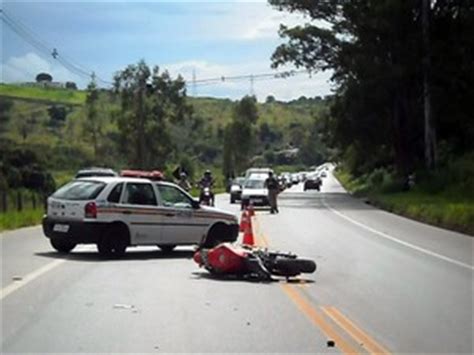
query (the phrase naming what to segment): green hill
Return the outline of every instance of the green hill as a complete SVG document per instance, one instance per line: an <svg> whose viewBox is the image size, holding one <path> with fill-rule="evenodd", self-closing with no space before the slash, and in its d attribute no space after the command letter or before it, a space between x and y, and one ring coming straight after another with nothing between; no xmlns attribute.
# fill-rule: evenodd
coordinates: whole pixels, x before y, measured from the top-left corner
<svg viewBox="0 0 474 355"><path fill-rule="evenodd" d="M95 157L92 142L91 133L86 118L85 101L86 91L19 86L0 84L0 95L2 99L3 117L0 123L0 151L4 147L12 147L35 152L50 171L67 170L72 171L86 165L96 165L110 166L117 169L127 166L121 138L116 119L120 106L107 91L101 91L99 96L100 132L100 146ZM170 167L185 156L195 164L198 170L204 167L214 166L219 171L222 162L223 136L224 129L231 121L236 101L231 100L206 97L189 97L188 101L193 109L193 123L179 122L173 124L170 130L172 143L178 147L177 151L174 155L165 158ZM275 101L258 104L259 118L253 129L257 140L253 149L255 155L265 162L273 163L273 153L291 146L301 147L304 141L308 141L311 128L327 106L325 100L301 98L290 102Z"/></svg>
<svg viewBox="0 0 474 355"><path fill-rule="evenodd" d="M27 86L22 86L7 84L0 84L0 97L5 97L19 99L32 102L57 104L80 105L84 104L86 96L85 91L50 88L46 88Z"/></svg>

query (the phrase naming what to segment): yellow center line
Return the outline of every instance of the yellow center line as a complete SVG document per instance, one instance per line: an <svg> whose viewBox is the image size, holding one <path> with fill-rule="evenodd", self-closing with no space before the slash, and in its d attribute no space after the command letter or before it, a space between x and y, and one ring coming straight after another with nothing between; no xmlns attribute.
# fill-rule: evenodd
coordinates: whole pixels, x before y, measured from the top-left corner
<svg viewBox="0 0 474 355"><path fill-rule="evenodd" d="M291 285L287 284L280 284L282 288L285 292L288 297L296 304L300 311L308 317L328 338L334 341L336 346L345 354L358 354L357 350L346 341L324 318L312 305L301 296L299 292L294 289Z"/></svg>
<svg viewBox="0 0 474 355"><path fill-rule="evenodd" d="M338 310L334 307L327 306L329 307L321 307L322 310L337 324L348 333L351 337L357 341L366 349L372 354L390 354L389 351L379 344L366 333L358 327Z"/></svg>
<svg viewBox="0 0 474 355"><path fill-rule="evenodd" d="M344 339L338 331L325 319L323 315L314 308L312 304L301 295L302 290L298 291L295 287L303 288L308 287L308 283L302 280L293 287L289 284L280 284L286 295L295 303L299 310L309 318L326 336L335 341L336 346L344 353L349 354L354 354L358 353L356 349ZM366 350L371 354L381 354L388 355L391 353L388 350L378 343L365 332L346 317L335 307L328 306L321 308L325 315L357 342ZM256 215L253 219L255 223L255 240L259 246L269 247L268 239L262 232L258 218Z"/></svg>

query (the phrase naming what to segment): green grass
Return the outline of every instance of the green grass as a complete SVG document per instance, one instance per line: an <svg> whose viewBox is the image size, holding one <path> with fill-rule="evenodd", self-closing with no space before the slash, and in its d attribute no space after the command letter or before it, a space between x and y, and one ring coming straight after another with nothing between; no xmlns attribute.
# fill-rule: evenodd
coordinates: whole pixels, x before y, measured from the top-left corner
<svg viewBox="0 0 474 355"><path fill-rule="evenodd" d="M474 201L451 195L445 194L432 195L425 192L412 191L387 194L373 194L370 199L377 205L392 212L427 223L452 229L474 235Z"/></svg>
<svg viewBox="0 0 474 355"><path fill-rule="evenodd" d="M4 84L0 84L0 96L7 97L25 99L23 100L39 101L77 105L81 105L85 103L86 93L83 91L63 89L47 88L23 86Z"/></svg>
<svg viewBox="0 0 474 355"><path fill-rule="evenodd" d="M41 208L24 210L20 212L16 211L11 211L4 213L0 213L0 231L9 230L38 224L41 223L42 217L44 214L44 210L41 206Z"/></svg>
<svg viewBox="0 0 474 355"><path fill-rule="evenodd" d="M411 191L395 192L385 192L381 189L373 186L366 179L362 178L354 179L351 175L344 171L337 171L336 176L344 187L350 192L357 196L363 196L368 198L372 204L397 214L401 215L426 223L454 230L472 235L474 235L474 199L460 187L456 185L445 186L444 190L435 193L427 191L422 184Z"/></svg>

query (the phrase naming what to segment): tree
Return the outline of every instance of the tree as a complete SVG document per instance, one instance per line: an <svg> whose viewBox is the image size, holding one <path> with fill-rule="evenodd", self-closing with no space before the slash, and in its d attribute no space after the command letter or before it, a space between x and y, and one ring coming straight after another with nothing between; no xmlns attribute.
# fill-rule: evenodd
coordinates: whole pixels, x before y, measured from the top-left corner
<svg viewBox="0 0 474 355"><path fill-rule="evenodd" d="M6 130L7 123L9 122L10 118L10 112L13 106L13 101L9 99L3 97L1 101L0 99L0 134L4 133Z"/></svg>
<svg viewBox="0 0 474 355"><path fill-rule="evenodd" d="M232 121L225 130L224 153L223 159L224 161L224 175L228 176L238 174L247 168L250 161L251 156L255 149L255 145L256 141L255 137L254 126L258 118L258 111L255 96L246 96L238 102L234 108Z"/></svg>
<svg viewBox="0 0 474 355"><path fill-rule="evenodd" d="M102 114L98 112L98 105L99 95L96 84L93 79L87 86L87 93L85 105L85 112L86 110L85 119L84 130L86 134L91 140L93 145L94 153L94 158L97 162L99 140L102 135L103 127L103 118Z"/></svg>
<svg viewBox="0 0 474 355"><path fill-rule="evenodd" d="M135 65L130 65L125 69L117 73L114 78L114 89L120 100L121 110L118 119L118 127L122 137L124 152L133 166L144 169L162 166L166 163L167 158L174 149L170 136L170 123L184 120L192 111L186 100L186 94L185 83L181 76L173 80L167 71L160 73L158 65L150 69L143 59Z"/></svg>
<svg viewBox="0 0 474 355"><path fill-rule="evenodd" d="M68 81L65 84L66 89L75 90L77 90L77 86L76 83Z"/></svg>
<svg viewBox="0 0 474 355"><path fill-rule="evenodd" d="M61 105L51 105L48 109L48 113L50 118L49 122L49 126L53 129L56 130L64 125L67 117L68 111L66 107Z"/></svg>
<svg viewBox="0 0 474 355"><path fill-rule="evenodd" d="M274 96L272 95L268 95L265 101L268 104L274 103L276 100Z"/></svg>
<svg viewBox="0 0 474 355"><path fill-rule="evenodd" d="M452 97L442 95L444 89L457 93L456 97L473 97L472 90L459 91L461 86L474 84L472 62L474 53L463 49L472 48L474 33L472 24L474 9L471 2L453 2L441 1L431 2L430 14L431 20L429 49L426 40L426 26L422 27L424 17L421 5L427 1L340 1L268 0L279 10L304 13L310 19L307 24L291 27L281 26L280 35L288 41L277 47L272 57L274 68L289 62L314 72L332 69L336 96L333 101L331 117L328 121L329 134L332 144L339 148L342 153L360 157L367 171L379 165L394 164L400 174L405 174L434 154L424 154L424 109L430 100L419 100L427 94L427 75L433 84L432 101L443 107L453 108ZM433 107L432 116L434 121L443 119L440 107ZM436 81L447 81L451 82L442 89L436 92ZM464 118L457 121L466 128L474 127ZM427 137L436 137L434 130L438 125L435 121L432 128L425 128L433 131ZM432 68L428 65L423 66L423 57L429 65L428 59L433 58Z"/></svg>
<svg viewBox="0 0 474 355"><path fill-rule="evenodd" d="M42 72L43 73L39 73L36 77L36 82L40 83L43 82L51 82L53 81L53 77L50 74Z"/></svg>

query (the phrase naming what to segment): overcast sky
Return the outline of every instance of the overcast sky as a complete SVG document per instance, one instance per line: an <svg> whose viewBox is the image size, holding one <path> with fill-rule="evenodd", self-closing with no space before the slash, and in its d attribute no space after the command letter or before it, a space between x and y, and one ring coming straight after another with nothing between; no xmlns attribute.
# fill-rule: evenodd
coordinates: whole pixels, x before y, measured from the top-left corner
<svg viewBox="0 0 474 355"><path fill-rule="evenodd" d="M79 65L88 72L93 71L101 78L111 82L114 72L143 58L150 65L158 65L163 69L167 69L174 75L180 74L189 81L189 95L194 93L191 83L193 70L197 80L217 77L266 73L272 73L270 57L276 46L283 41L277 36L280 23L292 25L306 21L303 17L280 12L272 8L264 1L159 2L155 1L141 2L82 1L44 2L4 1L2 7L9 16L22 25L51 52L55 47L60 55ZM3 82L33 81L37 73L44 71L51 73L56 81L75 81L82 87L87 84L88 79L65 68L46 51L42 51L29 43L2 22L1 30L2 44L1 73ZM264 100L266 96L273 95L280 100L290 100L304 95L309 97L330 94L330 86L327 81L331 74L327 72L311 76L305 74L286 79L258 81L254 82L254 92L259 100ZM198 96L228 97L235 100L251 92L250 81L235 82L224 82L217 85L197 86L196 92Z"/></svg>

